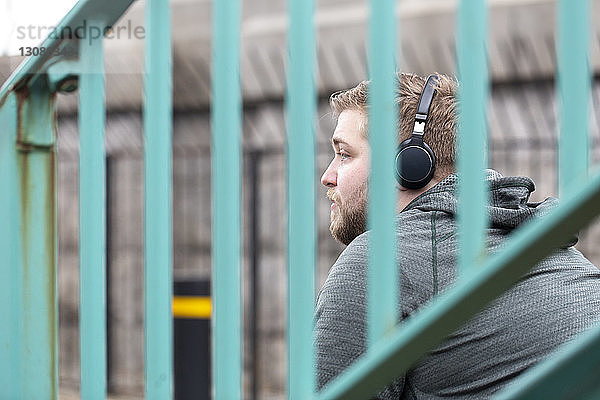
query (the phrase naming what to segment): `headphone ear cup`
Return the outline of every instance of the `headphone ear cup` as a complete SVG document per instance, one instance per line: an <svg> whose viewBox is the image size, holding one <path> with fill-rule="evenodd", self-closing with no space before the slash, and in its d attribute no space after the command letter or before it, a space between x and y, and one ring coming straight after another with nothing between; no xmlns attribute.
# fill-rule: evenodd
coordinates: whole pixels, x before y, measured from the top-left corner
<svg viewBox="0 0 600 400"><path fill-rule="evenodd" d="M412 138L401 143L397 151L395 161L395 174L397 182L404 187L411 189L418 189L427 185L433 177L435 170L435 164L436 160L433 152L429 146L424 142L415 140Z"/></svg>
<svg viewBox="0 0 600 400"><path fill-rule="evenodd" d="M412 140L413 139L409 138L401 143L397 148L395 159L394 167L395 177L397 182L402 185L403 178L402 169L402 159L403 149L407 148Z"/></svg>

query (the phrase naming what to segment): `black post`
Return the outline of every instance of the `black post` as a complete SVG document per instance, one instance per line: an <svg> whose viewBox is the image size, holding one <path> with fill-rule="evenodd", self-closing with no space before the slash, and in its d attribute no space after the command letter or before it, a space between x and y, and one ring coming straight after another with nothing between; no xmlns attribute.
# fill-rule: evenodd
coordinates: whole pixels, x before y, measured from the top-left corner
<svg viewBox="0 0 600 400"><path fill-rule="evenodd" d="M107 388L108 393L113 392L112 387L113 377L111 373L112 369L112 362L111 349L113 344L112 323L112 307L114 306L111 294L112 272L112 255L111 230L112 230L111 217L113 212L112 201L112 177L113 157L107 154L105 158L106 174L105 178L106 198L106 213L105 217L106 221L105 241L106 245L106 294L105 292L106 300L106 366Z"/></svg>
<svg viewBox="0 0 600 400"><path fill-rule="evenodd" d="M211 322L208 316L203 317L195 316L182 316L174 315L174 400L209 400L211 396L211 335L210 328ZM210 297L210 280L175 280L174 285L174 297Z"/></svg>
<svg viewBox="0 0 600 400"><path fill-rule="evenodd" d="M261 155L258 151L249 151L249 182L250 186L249 193L249 231L248 242L250 265L251 270L250 277L251 292L250 319L250 346L252 365L251 394L251 400L258 400L258 390L257 385L259 362L259 358L257 348L257 337L258 301L259 265L258 267L259 251L259 203L258 199L259 193L259 175L258 171L260 163Z"/></svg>

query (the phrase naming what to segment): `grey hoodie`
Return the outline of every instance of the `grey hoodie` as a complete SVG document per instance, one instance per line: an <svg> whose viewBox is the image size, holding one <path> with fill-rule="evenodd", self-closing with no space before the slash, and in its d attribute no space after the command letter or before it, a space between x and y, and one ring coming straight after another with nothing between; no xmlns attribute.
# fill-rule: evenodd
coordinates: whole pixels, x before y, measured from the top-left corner
<svg viewBox="0 0 600 400"><path fill-rule="evenodd" d="M486 398L505 386L521 373L544 358L558 346L600 320L600 271L572 246L576 242L575 238L531 270L512 288L446 339L440 346L429 353L406 374L401 376L377 397L383 399ZM400 291L402 300L398 307L402 319L409 317L436 294L446 289L455 280L455 260L457 251L455 214L457 207L456 189L458 177L451 175L412 201L398 216L397 240L400 254ZM343 371L365 351L366 286L369 231L365 232L349 244L332 267L318 297L315 318L315 331L318 384L319 389ZM490 251L495 251L515 228L532 217L545 214L557 205L557 200L552 198L538 204L527 203L535 184L527 177L505 177L488 169L489 199L488 213L489 217L488 242Z"/></svg>

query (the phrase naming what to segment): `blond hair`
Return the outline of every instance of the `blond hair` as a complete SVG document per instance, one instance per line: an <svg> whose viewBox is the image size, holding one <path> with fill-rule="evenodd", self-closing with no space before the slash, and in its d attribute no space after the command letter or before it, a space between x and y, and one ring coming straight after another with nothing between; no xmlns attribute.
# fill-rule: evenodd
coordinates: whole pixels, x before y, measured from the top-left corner
<svg viewBox="0 0 600 400"><path fill-rule="evenodd" d="M455 159L455 153L454 149L457 126L457 112L458 106L456 97L458 84L455 79L441 74L436 74L438 78L435 94L430 109L427 123L424 134L424 140L432 149L437 159L435 176L440 178L454 171ZM413 74L402 73L397 76L396 102L399 106L399 125L401 129L399 143L409 138L412 134L418 101L427 79ZM364 124L358 127L366 136L367 132L367 124L368 102L367 97L369 82L363 81L353 88L335 93L330 97L330 105L336 118L343 110L355 110L364 114Z"/></svg>

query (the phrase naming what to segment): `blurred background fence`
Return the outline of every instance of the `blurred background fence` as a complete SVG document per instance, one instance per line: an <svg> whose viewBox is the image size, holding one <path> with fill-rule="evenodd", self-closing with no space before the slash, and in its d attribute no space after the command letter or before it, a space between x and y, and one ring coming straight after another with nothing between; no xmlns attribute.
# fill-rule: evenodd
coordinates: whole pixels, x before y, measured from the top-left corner
<svg viewBox="0 0 600 400"><path fill-rule="evenodd" d="M284 108L287 16L285 1L250 0L243 2L241 73L243 96L243 206L244 386L245 398L284 398L286 381L285 335L286 323L286 234L285 131ZM109 393L142 397L144 377L143 310L143 197L142 78L143 40L105 40L107 114L106 118L107 190L107 316ZM488 110L490 165L505 175L529 175L536 183L533 202L557 194L556 153L557 130L555 80L555 0L491 0L489 15L489 61L491 86ZM211 1L172 0L173 51L173 227L174 281L209 279L211 263L210 156L210 119ZM60 382L63 393L77 389L79 382L78 299L78 154L77 95L59 95L58 147ZM367 1L348 0L320 0L317 7L318 71L317 171L323 172L331 157L329 138L334 126L327 103L330 92L352 86L366 78ZM455 75L454 36L456 2L449 0L398 0L400 69L424 75L434 72ZM590 63L593 75L590 123L592 165L600 163L600 1L592 0ZM329 205L324 189L318 189L318 288L341 249L328 233ZM596 264L600 266L600 225L596 223L582 233L578 248ZM143 2L136 2L119 23L143 25ZM4 81L21 58L5 56L0 58L0 81Z"/></svg>

